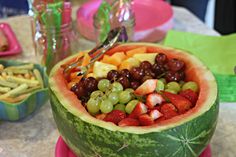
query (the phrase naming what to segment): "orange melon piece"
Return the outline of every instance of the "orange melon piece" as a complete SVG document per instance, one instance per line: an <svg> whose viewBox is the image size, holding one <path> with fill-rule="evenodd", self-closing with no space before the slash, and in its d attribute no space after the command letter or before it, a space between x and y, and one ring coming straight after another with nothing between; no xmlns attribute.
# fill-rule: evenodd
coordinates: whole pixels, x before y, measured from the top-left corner
<svg viewBox="0 0 236 157"><path fill-rule="evenodd" d="M118 52L112 55L113 56L105 55L104 54L103 60L102 58L101 62L111 64L117 66L119 66L121 63L126 57L125 53L123 52Z"/></svg>
<svg viewBox="0 0 236 157"><path fill-rule="evenodd" d="M90 62L91 58L88 54L87 52L84 56L83 60L81 65L84 66L88 65Z"/></svg>
<svg viewBox="0 0 236 157"><path fill-rule="evenodd" d="M104 55L101 61L101 62L106 63L110 63L110 56L108 55Z"/></svg>
<svg viewBox="0 0 236 157"><path fill-rule="evenodd" d="M129 57L131 57L136 54L142 54L147 52L147 48L145 47L138 47L140 48L131 49L133 50L126 51L126 55Z"/></svg>

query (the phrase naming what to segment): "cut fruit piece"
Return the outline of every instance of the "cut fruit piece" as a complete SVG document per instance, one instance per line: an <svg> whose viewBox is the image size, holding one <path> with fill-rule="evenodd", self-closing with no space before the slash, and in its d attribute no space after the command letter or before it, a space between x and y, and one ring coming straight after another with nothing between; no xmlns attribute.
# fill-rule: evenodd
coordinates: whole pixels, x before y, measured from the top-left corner
<svg viewBox="0 0 236 157"><path fill-rule="evenodd" d="M97 114L95 117L97 118L95 119L104 120L104 118L105 118L107 114L103 113L101 114Z"/></svg>
<svg viewBox="0 0 236 157"><path fill-rule="evenodd" d="M137 118L141 115L147 113L147 108L145 104L141 102L139 102L135 107L131 113L128 117L131 118Z"/></svg>
<svg viewBox="0 0 236 157"><path fill-rule="evenodd" d="M112 111L106 115L106 118L105 116L104 121L111 122L115 124L118 124L122 119L126 118L126 114L122 111L118 110L114 110Z"/></svg>
<svg viewBox="0 0 236 157"><path fill-rule="evenodd" d="M178 94L184 97L189 100L192 104L191 107L193 107L195 105L198 98L198 96L195 92L190 89L189 89L182 91Z"/></svg>
<svg viewBox="0 0 236 157"><path fill-rule="evenodd" d="M127 51L126 50L126 55L129 57L131 57L136 54L143 54L147 52L147 48L145 47L141 47L134 49Z"/></svg>
<svg viewBox="0 0 236 157"><path fill-rule="evenodd" d="M156 109L152 110L151 110L149 114L150 117L155 120L163 116L163 114Z"/></svg>
<svg viewBox="0 0 236 157"><path fill-rule="evenodd" d="M166 100L162 97L163 96L157 93L152 93L148 95L146 99L146 105L149 109L153 109L155 105L156 106L158 104L160 104L164 102Z"/></svg>
<svg viewBox="0 0 236 157"><path fill-rule="evenodd" d="M139 119L140 124L143 126L149 126L153 124L154 124L154 119L150 116L147 114L142 114L144 115L140 115L138 119Z"/></svg>
<svg viewBox="0 0 236 157"><path fill-rule="evenodd" d="M168 99L169 99L172 104L177 108L179 113L184 113L190 109L192 105L190 101L184 97L180 95L175 94L167 92L164 92L164 96Z"/></svg>
<svg viewBox="0 0 236 157"><path fill-rule="evenodd" d="M140 65L140 61L135 58L131 57L132 58L129 58L125 60L120 64L119 69L119 70L126 69L130 70L132 67L138 67Z"/></svg>
<svg viewBox="0 0 236 157"><path fill-rule="evenodd" d="M106 77L108 72L111 70L117 70L117 67L113 65L105 63L104 63L97 61L94 63L93 72L95 77L98 78Z"/></svg>
<svg viewBox="0 0 236 157"><path fill-rule="evenodd" d="M104 56L101 62L110 64L114 65L118 67L122 62L123 61L126 59L126 54L125 56L124 52L118 52L112 55L113 56L104 55Z"/></svg>
<svg viewBox="0 0 236 157"><path fill-rule="evenodd" d="M147 80L137 88L134 92L136 95L143 96L151 93L155 91L157 83L157 80L155 79L150 79L148 80Z"/></svg>
<svg viewBox="0 0 236 157"><path fill-rule="evenodd" d="M138 120L133 118L126 118L122 120L117 124L122 127L127 126L139 126L140 124Z"/></svg>
<svg viewBox="0 0 236 157"><path fill-rule="evenodd" d="M156 63L155 62L155 58L157 54L158 53L148 53L144 54L137 54L133 55L133 58L135 58L141 62L146 61L150 62L152 64Z"/></svg>
<svg viewBox="0 0 236 157"><path fill-rule="evenodd" d="M166 103L162 105L161 106L160 112L164 115L163 116L166 118L164 119L169 119L178 115L178 113L176 107L171 103Z"/></svg>
<svg viewBox="0 0 236 157"><path fill-rule="evenodd" d="M89 64L91 59L91 58L88 54L87 52L84 56L81 66L85 66Z"/></svg>

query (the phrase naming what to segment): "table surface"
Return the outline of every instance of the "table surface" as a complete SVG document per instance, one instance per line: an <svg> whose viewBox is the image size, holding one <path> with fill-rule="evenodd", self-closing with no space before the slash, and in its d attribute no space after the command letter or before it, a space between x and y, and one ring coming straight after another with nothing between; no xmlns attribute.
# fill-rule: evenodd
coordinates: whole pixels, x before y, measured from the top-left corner
<svg viewBox="0 0 236 157"><path fill-rule="evenodd" d="M24 120L17 122L4 122L0 124L0 157L53 157L54 155L55 145L59 135L55 124L53 118L49 102L47 102L40 110ZM236 127L236 103L221 103L218 123L216 131L211 142L213 157L236 157L236 139L235 133ZM27 15L0 20L0 22L6 22L10 24L14 31L23 49L23 53L19 55L6 58L9 59L15 59L23 61L36 61L34 51L32 44L32 41L30 25L30 21ZM174 7L175 25L174 29L184 31L210 35L219 35L217 32L207 27L192 14L187 10L182 8ZM94 46L94 43L81 38L79 42L81 49L88 49ZM75 10L73 16L75 16Z"/></svg>

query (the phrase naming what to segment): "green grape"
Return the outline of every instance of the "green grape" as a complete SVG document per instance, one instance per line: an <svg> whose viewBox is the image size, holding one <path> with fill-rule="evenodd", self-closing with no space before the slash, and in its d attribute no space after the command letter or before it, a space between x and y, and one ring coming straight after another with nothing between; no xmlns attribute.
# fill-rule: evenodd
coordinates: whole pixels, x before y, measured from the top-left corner
<svg viewBox="0 0 236 157"><path fill-rule="evenodd" d="M131 88L128 88L124 90L127 91L131 93L135 92L133 91L135 90Z"/></svg>
<svg viewBox="0 0 236 157"><path fill-rule="evenodd" d="M186 82L182 87L182 91L189 89L190 89L195 92L198 92L199 88L197 83L192 81L188 81L190 82Z"/></svg>
<svg viewBox="0 0 236 157"><path fill-rule="evenodd" d="M112 111L113 109L113 105L111 101L107 99L105 100L103 100L100 105L100 109L102 113L108 113Z"/></svg>
<svg viewBox="0 0 236 157"><path fill-rule="evenodd" d="M110 85L110 81L106 79L103 79L99 81L98 84L98 89L102 91L103 92L104 92L108 89Z"/></svg>
<svg viewBox="0 0 236 157"><path fill-rule="evenodd" d="M117 104L116 106L115 104L114 110L120 110L124 112L125 112L125 107L127 107L123 104Z"/></svg>
<svg viewBox="0 0 236 157"><path fill-rule="evenodd" d="M156 91L158 92L164 90L165 86L165 83L164 85L163 81L158 80L157 83Z"/></svg>
<svg viewBox="0 0 236 157"><path fill-rule="evenodd" d="M177 92L175 93L178 93L179 92L181 88L179 84L179 83L172 81L174 82L169 82L166 86L167 89L171 89Z"/></svg>
<svg viewBox="0 0 236 157"><path fill-rule="evenodd" d="M165 91L170 93L177 94L177 92L175 90L171 89L167 89L169 88L165 89Z"/></svg>
<svg viewBox="0 0 236 157"><path fill-rule="evenodd" d="M95 99L99 97L101 97L105 94L101 91L99 90L95 91L93 91L90 96L90 98L95 98Z"/></svg>
<svg viewBox="0 0 236 157"><path fill-rule="evenodd" d="M118 92L123 91L123 86L118 82L114 82L112 85L112 92Z"/></svg>
<svg viewBox="0 0 236 157"><path fill-rule="evenodd" d="M126 113L130 114L133 110L139 101L137 100L132 100L126 105L125 109Z"/></svg>
<svg viewBox="0 0 236 157"><path fill-rule="evenodd" d="M91 98L90 98L87 103L87 109L89 113L94 114L100 111L98 110L100 109L99 106L99 101L95 99Z"/></svg>
<svg viewBox="0 0 236 157"><path fill-rule="evenodd" d="M116 92L111 92L108 96L108 98L112 103L114 105L118 103L119 101L119 94Z"/></svg>
<svg viewBox="0 0 236 157"><path fill-rule="evenodd" d="M122 103L128 103L132 98L132 96L130 92L128 91L123 91L119 93L119 102Z"/></svg>
<svg viewBox="0 0 236 157"><path fill-rule="evenodd" d="M164 82L162 83L166 84L167 83L165 79L166 78L161 78L157 80Z"/></svg>

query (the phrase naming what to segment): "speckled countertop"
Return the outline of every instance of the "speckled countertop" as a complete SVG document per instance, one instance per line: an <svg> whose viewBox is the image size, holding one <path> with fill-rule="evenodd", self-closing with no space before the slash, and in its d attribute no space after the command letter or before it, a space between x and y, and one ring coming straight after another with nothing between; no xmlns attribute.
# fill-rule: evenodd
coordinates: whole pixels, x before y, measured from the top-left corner
<svg viewBox="0 0 236 157"><path fill-rule="evenodd" d="M52 116L49 101L38 111L29 117L19 122L4 122L0 123L0 157L54 157L55 144L59 136L57 129ZM236 103L220 103L220 110L219 119L216 131L211 142L213 157L236 157L236 137L235 133L236 127ZM23 49L23 53L19 55L6 58L9 59L14 59L26 61L36 61L32 43L30 24L30 19L26 16L20 16L2 20L0 22L6 22L10 24L16 35ZM210 35L218 35L218 33L211 29L206 27L206 26L188 11L182 8L174 8L175 18L175 29L178 30ZM81 49L89 49L95 44L93 43L81 38L79 42Z"/></svg>

